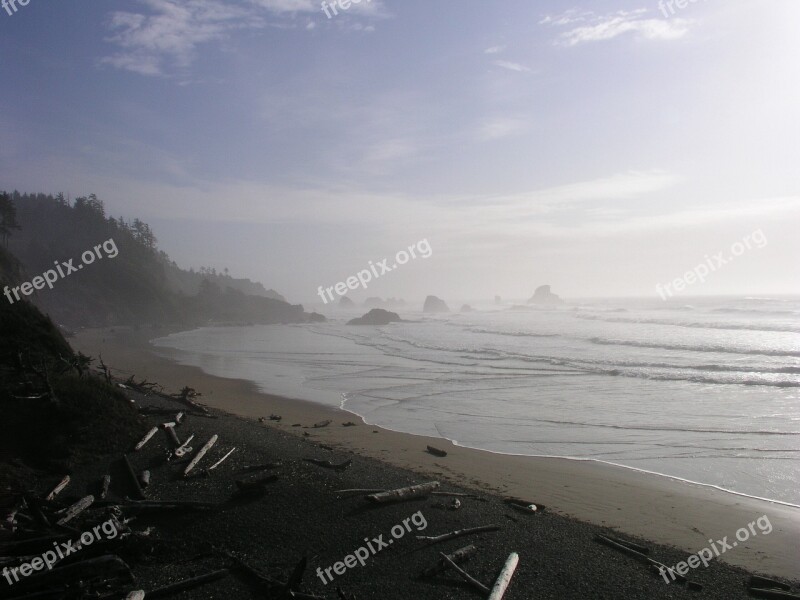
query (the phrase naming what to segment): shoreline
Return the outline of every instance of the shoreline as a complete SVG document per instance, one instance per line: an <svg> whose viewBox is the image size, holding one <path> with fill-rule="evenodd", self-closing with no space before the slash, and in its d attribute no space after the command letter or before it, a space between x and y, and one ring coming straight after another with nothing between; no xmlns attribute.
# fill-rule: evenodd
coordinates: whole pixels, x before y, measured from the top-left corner
<svg viewBox="0 0 800 600"><path fill-rule="evenodd" d="M323 428L302 429L312 440L469 487L502 495L515 496L542 503L552 512L694 553L708 545L708 538L734 537L736 531L761 516L768 515L774 531L754 538L720 558L728 563L765 574L796 579L800 570L800 509L794 505L761 499L703 484L594 460L503 454L456 445L445 439L397 432L366 423L358 414L343 409L264 393L251 381L211 376L197 367L183 365L158 354L148 340L173 331L118 328L85 330L69 340L75 349L95 357L100 354L113 371L157 382L173 392L188 384L203 394L198 400L212 407L247 419L267 418L271 412L283 416L281 421L265 421L268 426L297 435L295 424L308 425L330 419L332 424ZM448 456L440 459L424 451L427 444L446 448ZM356 415L361 422L355 427L342 427ZM160 353L169 355L168 349L158 348Z"/></svg>
<svg viewBox="0 0 800 600"><path fill-rule="evenodd" d="M713 484L701 482L677 476L598 459L554 455L532 454L526 454L496 451L464 445L445 437L437 438L396 430L388 427L370 423L359 413L342 408L342 410L361 419L365 424L398 434L429 439L438 439L451 444L455 447L463 448L468 450L502 456L571 461L601 465L621 469L625 469L638 474L660 477L680 483L707 488L732 495L778 505L800 509L800 504L739 492ZM310 402L305 400L298 400L302 402Z"/></svg>

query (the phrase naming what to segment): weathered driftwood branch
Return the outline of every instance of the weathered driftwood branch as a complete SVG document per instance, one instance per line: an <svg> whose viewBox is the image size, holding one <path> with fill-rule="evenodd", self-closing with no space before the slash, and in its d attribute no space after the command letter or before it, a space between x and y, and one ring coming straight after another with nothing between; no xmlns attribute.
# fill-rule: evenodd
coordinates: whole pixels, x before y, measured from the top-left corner
<svg viewBox="0 0 800 600"><path fill-rule="evenodd" d="M444 553L440 553L442 560L452 569L471 585L480 591L485 594L489 594L490 592L489 588L475 579L463 570Z"/></svg>
<svg viewBox="0 0 800 600"><path fill-rule="evenodd" d="M174 394L167 396L165 396L182 403L193 410L197 411L204 415L209 415L209 412L207 408L190 399L202 395L186 385L179 394Z"/></svg>
<svg viewBox="0 0 800 600"><path fill-rule="evenodd" d="M344 471L352 465L352 458L339 464L335 464L328 460L321 460L310 458L306 458L303 460L321 467L330 469L338 471Z"/></svg>
<svg viewBox="0 0 800 600"><path fill-rule="evenodd" d="M94 503L95 498L92 494L83 498L68 508L66 510L63 517L57 521L56 525L63 526L81 513Z"/></svg>
<svg viewBox="0 0 800 600"><path fill-rule="evenodd" d="M606 535L602 535L607 539L616 543L627 547L633 550L642 554L649 554L649 548L626 540L621 539Z"/></svg>
<svg viewBox="0 0 800 600"><path fill-rule="evenodd" d="M473 554L477 552L477 547L473 545L469 545L461 548L446 556L452 561L457 564L467 561ZM444 560L439 560L435 565L427 569L421 573L421 577L430 577L447 570L448 565Z"/></svg>
<svg viewBox="0 0 800 600"><path fill-rule="evenodd" d="M634 558L641 563L647 565L660 572L667 571L671 569L662 563L651 558L646 555L631 548L615 541L602 534L597 534L593 540L615 549ZM672 569L671 572L675 579L681 583L686 583L687 579Z"/></svg>
<svg viewBox="0 0 800 600"><path fill-rule="evenodd" d="M107 495L110 488L111 480L111 476L108 474L103 477L101 485L101 491L99 495L99 499L104 500Z"/></svg>
<svg viewBox="0 0 800 600"><path fill-rule="evenodd" d="M154 512L174 510L194 511L195 510L211 510L217 508L216 504L207 502L185 501L146 501L126 502L121 505L134 511L138 514L145 512L149 513Z"/></svg>
<svg viewBox="0 0 800 600"><path fill-rule="evenodd" d="M198 452L186 468L183 473L184 477L188 475L191 471L198 463L208 451L216 442L218 439L218 435L214 434Z"/></svg>
<svg viewBox="0 0 800 600"><path fill-rule="evenodd" d="M37 589L62 583L71 583L81 580L85 581L90 578L105 577L111 577L132 583L133 579L129 566L119 557L114 555L105 555L62 566L55 569L36 572L15 584L15 587L27 589Z"/></svg>
<svg viewBox="0 0 800 600"><path fill-rule="evenodd" d="M255 472L263 470L274 469L281 467L281 463L267 463L260 465L249 465L242 468L239 472Z"/></svg>
<svg viewBox="0 0 800 600"><path fill-rule="evenodd" d="M140 485L137 475L132 466L127 456L123 454L122 460L125 467L126 472L128 473L129 479L134 490L137 499L144 499L145 497Z"/></svg>
<svg viewBox="0 0 800 600"><path fill-rule="evenodd" d="M125 600L145 600L145 592L142 590L136 590L132 591L126 595Z"/></svg>
<svg viewBox="0 0 800 600"><path fill-rule="evenodd" d="M751 575L748 584L748 588L757 588L768 589L773 588L777 590L789 591L791 590L791 586L776 580L760 576Z"/></svg>
<svg viewBox="0 0 800 600"><path fill-rule="evenodd" d="M497 531L501 529L498 525L487 525L478 527L459 530L437 536L416 536L417 539L429 541L433 544L469 535L485 532Z"/></svg>
<svg viewBox="0 0 800 600"><path fill-rule="evenodd" d="M185 590L192 589L199 586L228 576L230 572L229 569L221 569L209 573L181 581L146 593L146 597L148 600L152 598L163 598Z"/></svg>
<svg viewBox="0 0 800 600"><path fill-rule="evenodd" d="M227 453L215 463L206 470L210 471L215 469L230 456L236 449L236 447L234 447Z"/></svg>
<svg viewBox="0 0 800 600"><path fill-rule="evenodd" d="M795 594L785 591L761 588L752 587L747 591L752 595L758 598L762 598L768 600L796 600L800 599L800 595Z"/></svg>
<svg viewBox="0 0 800 600"><path fill-rule="evenodd" d="M369 495L366 498L370 501L376 503L386 503L404 501L425 496L439 487L439 481L434 481L407 487L401 488Z"/></svg>
<svg viewBox="0 0 800 600"><path fill-rule="evenodd" d="M263 489L266 484L274 482L278 480L278 475L269 475L261 478L249 480L236 480L235 483L238 491L243 493L257 491Z"/></svg>
<svg viewBox="0 0 800 600"><path fill-rule="evenodd" d="M149 430L147 434L135 445L134 451L138 451L142 449L147 442L154 436L158 429L158 427L156 426Z"/></svg>
<svg viewBox="0 0 800 600"><path fill-rule="evenodd" d="M53 489L46 497L46 501L50 501L54 500L57 495L69 484L70 480L70 476L66 475Z"/></svg>
<svg viewBox="0 0 800 600"><path fill-rule="evenodd" d="M512 552L509 556L491 591L488 600L502 600L503 597L510 583L519 561L518 553Z"/></svg>

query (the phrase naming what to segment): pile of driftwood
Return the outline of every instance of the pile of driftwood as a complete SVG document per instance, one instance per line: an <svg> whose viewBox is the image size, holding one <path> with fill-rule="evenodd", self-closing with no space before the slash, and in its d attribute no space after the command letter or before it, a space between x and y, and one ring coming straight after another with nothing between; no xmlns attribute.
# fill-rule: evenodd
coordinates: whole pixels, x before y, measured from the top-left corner
<svg viewBox="0 0 800 600"><path fill-rule="evenodd" d="M519 562L519 555L512 551L507 558L494 584L491 589L466 572L460 565L478 552L476 545L467 545L449 554L439 552L437 562L420 575L424 578L430 578L450 570L456 573L483 596L489 600L501 600L504 596ZM337 490L337 494L364 494L364 499L373 504L387 504L407 501L432 496L446 496L455 497L450 508L457 510L461 505L459 498L477 498L471 494L439 491L439 481L432 481L411 486L389 490L377 489L353 489ZM461 529L433 536L416 535L417 539L427 542L426 547L454 539L482 533L499 531L501 527L497 525L484 525L475 527ZM508 499L509 504L525 507L527 512L534 513L541 510L537 505L514 499Z"/></svg>
<svg viewBox="0 0 800 600"><path fill-rule="evenodd" d="M209 458L220 437L214 434L196 449L191 446L195 436L182 434L189 415L215 419L205 407L194 401L199 394L187 386L178 394L167 394L156 384L131 378L118 386L175 401L186 407L186 412L154 407L139 409L145 415L165 415L169 419L151 428L129 453L120 457L113 487L119 496L113 500L109 498L112 487L112 464L91 494L63 501L75 487L69 476L64 476L43 496L26 489L12 492L0 508L0 597L17 600L81 598L126 599L165 598L232 574L240 574L259 589L280 596L286 595L313 600L314 596L300 593L298 588L306 564L298 565L286 583L261 575L223 549L214 550L230 566L150 591L137 589L134 576L123 558L128 543L152 536L153 527L134 529L133 522L141 523L144 516L171 511L215 510L217 505L200 502L161 501L147 498L148 488L159 475L158 463L148 462L149 469L136 468L136 453L158 442L163 449L161 466L179 463L182 478L208 477L233 454L236 448L224 449L214 460ZM276 475L263 476L258 473L279 465L270 464L245 467L231 501L239 502L263 493L265 485L277 479ZM115 533L112 537L101 535L100 524L114 523ZM81 547L79 540L93 531L93 541Z"/></svg>
<svg viewBox="0 0 800 600"><path fill-rule="evenodd" d="M62 493L70 484L70 477L64 477L50 492L42 496L27 491L11 494L3 507L0 543L0 565L4 576L0 584L3 597L23 599L38 598L106 597L109 593L131 584L134 579L129 567L118 555L119 549L125 546L130 538L138 534L128 527L129 520L120 507L98 504L93 495L86 496L75 502L64 502L60 500ZM113 532L106 532L106 525L114 527Z"/></svg>

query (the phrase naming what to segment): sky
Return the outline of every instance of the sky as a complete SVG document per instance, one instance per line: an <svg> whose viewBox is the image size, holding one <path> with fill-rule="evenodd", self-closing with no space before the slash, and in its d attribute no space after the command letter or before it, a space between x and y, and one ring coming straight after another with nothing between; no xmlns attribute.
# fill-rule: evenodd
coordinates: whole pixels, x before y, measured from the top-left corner
<svg viewBox="0 0 800 600"><path fill-rule="evenodd" d="M317 0L34 0L0 12L0 189L99 196L110 214L150 222L162 248L183 267L208 266L264 282L294 302L318 303L317 289L338 283L425 238L433 251L429 258L416 258L349 295L358 302L369 296L400 297L416 302L431 293L446 299L526 298L543 283L564 297L655 296L657 289L758 231L762 240L678 295L800 294L800 155L800 1L695 0L681 8L674 2L482 0L366 0L326 12Z"/></svg>

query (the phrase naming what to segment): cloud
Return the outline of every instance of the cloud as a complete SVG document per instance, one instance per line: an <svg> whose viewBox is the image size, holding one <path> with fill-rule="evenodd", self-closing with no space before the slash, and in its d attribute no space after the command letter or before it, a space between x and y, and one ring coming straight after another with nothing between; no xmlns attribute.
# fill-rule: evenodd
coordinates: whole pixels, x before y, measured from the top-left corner
<svg viewBox="0 0 800 600"><path fill-rule="evenodd" d="M522 119L505 117L497 117L484 122L479 131L478 137L482 140L494 140L508 137L522 133L528 128L528 122Z"/></svg>
<svg viewBox="0 0 800 600"><path fill-rule="evenodd" d="M626 34L632 34L643 40L674 40L683 37L689 30L690 21L683 19L675 19L647 18L647 9L639 9L632 11L619 11L604 15L598 15L590 11L578 12L574 10L555 16L548 16L541 20L539 24L560 27L571 27L566 31L562 32L559 37L559 43L568 46L574 46L585 43L607 41Z"/></svg>
<svg viewBox="0 0 800 600"><path fill-rule="evenodd" d="M485 55L486 54L497 54L505 50L506 46L493 46L484 50Z"/></svg>
<svg viewBox="0 0 800 600"><path fill-rule="evenodd" d="M494 65L505 69L517 72L530 72L531 69L521 64L508 61L498 60L493 62Z"/></svg>
<svg viewBox="0 0 800 600"><path fill-rule="evenodd" d="M316 0L187 0L137 0L143 7L142 12L117 11L110 14L108 26L110 34L105 40L118 47L119 51L99 60L102 64L148 76L167 76L177 70L185 72L194 61L200 46L229 39L238 32L268 27L296 27L298 18L306 30L314 29L316 23L308 21L310 15L320 13L320 7ZM349 12L354 15L385 17L381 3L377 0L370 3L354 4ZM359 24L352 25L348 29L370 31L375 28Z"/></svg>

